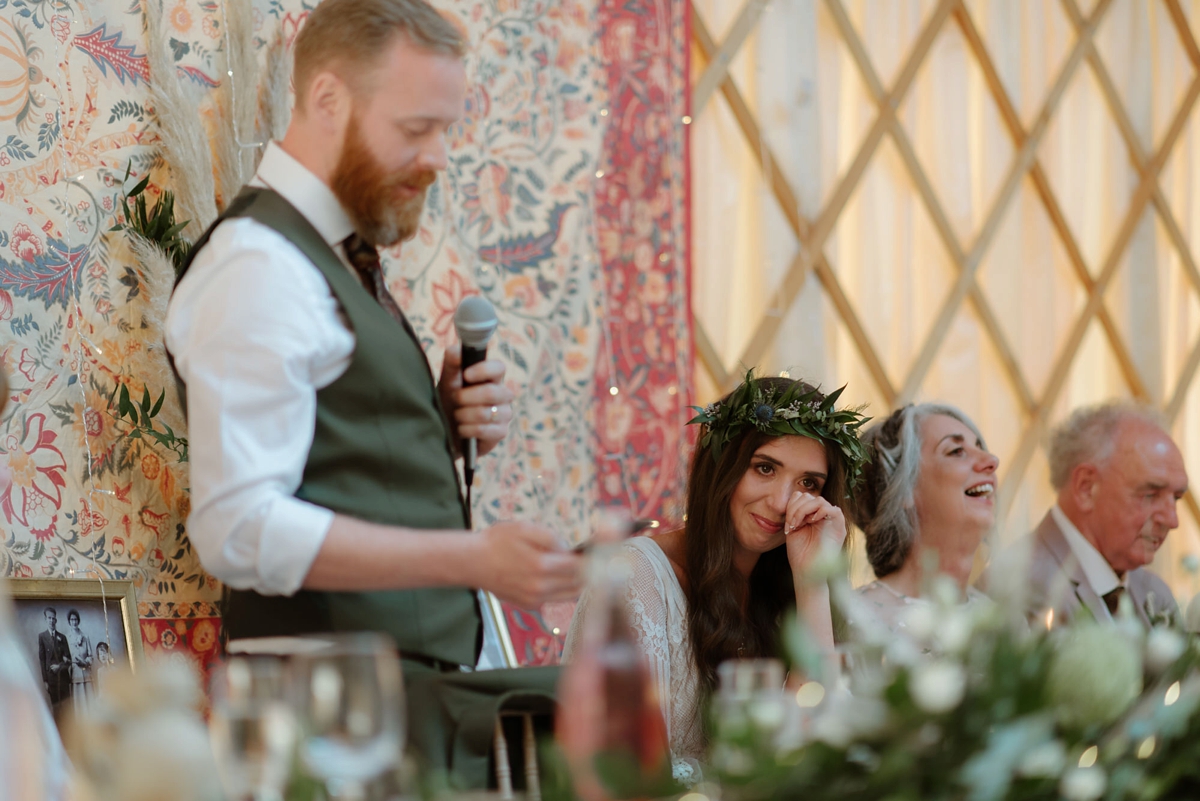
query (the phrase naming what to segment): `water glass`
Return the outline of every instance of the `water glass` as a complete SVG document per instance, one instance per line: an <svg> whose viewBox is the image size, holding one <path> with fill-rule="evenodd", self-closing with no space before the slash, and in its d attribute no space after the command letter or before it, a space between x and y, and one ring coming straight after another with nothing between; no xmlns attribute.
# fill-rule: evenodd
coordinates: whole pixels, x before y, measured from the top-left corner
<svg viewBox="0 0 1200 801"><path fill-rule="evenodd" d="M783 690L784 672L782 663L775 659L742 659L727 661L718 666L719 686L716 699L716 708L719 726L725 733L734 735L751 729L769 737L783 725L788 710Z"/></svg>
<svg viewBox="0 0 1200 801"><path fill-rule="evenodd" d="M313 637L322 646L292 656L294 702L301 721L300 757L309 774L324 782L331 798L352 800L364 797L366 784L398 765L404 742L402 681L400 663L394 644L382 635L364 633Z"/></svg>
<svg viewBox="0 0 1200 801"><path fill-rule="evenodd" d="M214 672L211 685L212 707L209 730L213 749L222 783L230 798L258 801L281 801L289 778L296 745L296 719L289 704L286 663L277 657L255 656L232 656Z"/></svg>

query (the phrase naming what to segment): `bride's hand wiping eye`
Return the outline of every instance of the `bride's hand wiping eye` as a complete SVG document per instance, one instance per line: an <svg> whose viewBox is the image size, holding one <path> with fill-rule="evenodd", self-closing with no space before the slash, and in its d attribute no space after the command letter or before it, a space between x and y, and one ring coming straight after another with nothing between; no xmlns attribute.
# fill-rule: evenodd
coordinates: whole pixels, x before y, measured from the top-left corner
<svg viewBox="0 0 1200 801"><path fill-rule="evenodd" d="M846 538L846 525L842 510L819 495L798 491L790 497L786 511L784 525L789 560L794 570L807 566L820 550L822 543L826 543L839 550Z"/></svg>

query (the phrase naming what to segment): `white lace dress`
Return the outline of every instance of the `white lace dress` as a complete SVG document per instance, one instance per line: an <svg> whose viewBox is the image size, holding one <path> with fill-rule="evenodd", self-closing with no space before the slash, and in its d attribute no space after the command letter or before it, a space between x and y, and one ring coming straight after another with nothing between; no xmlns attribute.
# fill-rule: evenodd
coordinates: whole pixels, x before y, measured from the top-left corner
<svg viewBox="0 0 1200 801"><path fill-rule="evenodd" d="M701 778L699 764L705 753L705 740L699 700L699 687L687 625L685 596L667 557L658 545L649 537L635 537L622 544L616 559L626 560L631 578L625 593L631 623L643 652L647 658L666 723L675 779L692 785ZM589 594L586 590L579 601L565 642L563 660L568 663L580 647L581 620L589 605Z"/></svg>

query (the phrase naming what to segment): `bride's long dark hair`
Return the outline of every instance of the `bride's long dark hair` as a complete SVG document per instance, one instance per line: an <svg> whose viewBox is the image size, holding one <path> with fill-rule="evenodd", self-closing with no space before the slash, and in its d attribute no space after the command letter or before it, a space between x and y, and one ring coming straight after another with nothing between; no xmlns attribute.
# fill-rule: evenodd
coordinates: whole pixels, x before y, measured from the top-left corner
<svg viewBox="0 0 1200 801"><path fill-rule="evenodd" d="M684 547L688 630L702 690L712 693L717 683L717 665L731 658L778 657L780 650L780 628L784 616L795 604L795 588L785 545L762 554L750 576L748 602L744 611L741 602L746 590L746 581L735 569L733 559L736 536L730 508L733 493L750 466L753 456L760 446L775 438L748 427L745 433L724 446L719 459L713 458L710 448L698 446L693 456L687 493ZM845 504L847 489L846 463L839 448L826 446L828 473L821 495L833 505ZM773 377L758 380L765 385L776 387L781 393L797 381ZM805 392L813 388L801 382Z"/></svg>

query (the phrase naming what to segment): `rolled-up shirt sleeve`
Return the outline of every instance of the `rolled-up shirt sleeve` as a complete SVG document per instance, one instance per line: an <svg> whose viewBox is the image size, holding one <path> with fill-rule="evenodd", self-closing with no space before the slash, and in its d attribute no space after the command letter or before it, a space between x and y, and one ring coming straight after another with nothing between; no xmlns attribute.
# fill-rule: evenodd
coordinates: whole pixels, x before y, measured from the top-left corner
<svg viewBox="0 0 1200 801"><path fill-rule="evenodd" d="M318 270L286 238L250 219L226 220L215 231L172 297L166 325L166 344L186 385L192 502L187 533L205 569L232 588L289 596L301 588L334 518L332 511L295 498L314 437L317 390L331 383L345 371L354 348L354 337L339 317L338 304Z"/></svg>

